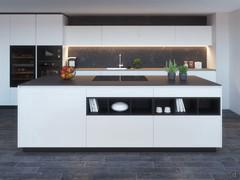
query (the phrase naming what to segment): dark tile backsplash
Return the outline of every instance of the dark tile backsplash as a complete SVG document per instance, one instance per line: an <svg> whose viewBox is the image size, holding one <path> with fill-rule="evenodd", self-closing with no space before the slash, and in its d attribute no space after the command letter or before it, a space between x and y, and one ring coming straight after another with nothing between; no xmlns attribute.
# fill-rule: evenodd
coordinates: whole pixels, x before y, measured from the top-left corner
<svg viewBox="0 0 240 180"><path fill-rule="evenodd" d="M69 47L68 56L72 56L77 57L76 67L84 68L91 67L99 68L114 67L118 67L118 55L122 53L122 61L125 67L131 66L133 59L138 58L142 59L142 67L146 68L155 67L165 67L165 62L171 59L175 59L177 64L182 64L186 60L201 61L204 69L207 65L207 51L206 47Z"/></svg>

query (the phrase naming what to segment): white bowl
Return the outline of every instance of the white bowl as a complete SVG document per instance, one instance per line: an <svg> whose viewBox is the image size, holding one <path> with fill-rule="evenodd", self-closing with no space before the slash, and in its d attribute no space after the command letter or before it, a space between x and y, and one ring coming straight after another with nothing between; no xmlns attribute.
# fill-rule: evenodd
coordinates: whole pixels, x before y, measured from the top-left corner
<svg viewBox="0 0 240 180"><path fill-rule="evenodd" d="M119 112L123 112L127 110L128 110L128 104L124 102L115 102L117 103L113 103L111 106L112 110L115 111Z"/></svg>

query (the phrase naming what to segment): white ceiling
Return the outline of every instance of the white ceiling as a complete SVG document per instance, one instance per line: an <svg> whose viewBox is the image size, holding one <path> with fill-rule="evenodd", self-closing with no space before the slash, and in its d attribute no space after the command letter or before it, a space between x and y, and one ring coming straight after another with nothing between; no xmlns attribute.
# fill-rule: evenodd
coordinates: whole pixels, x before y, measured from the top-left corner
<svg viewBox="0 0 240 180"><path fill-rule="evenodd" d="M240 0L0 0L0 13L11 12L53 12L71 14L206 14L218 12L228 12L233 11L240 8Z"/></svg>

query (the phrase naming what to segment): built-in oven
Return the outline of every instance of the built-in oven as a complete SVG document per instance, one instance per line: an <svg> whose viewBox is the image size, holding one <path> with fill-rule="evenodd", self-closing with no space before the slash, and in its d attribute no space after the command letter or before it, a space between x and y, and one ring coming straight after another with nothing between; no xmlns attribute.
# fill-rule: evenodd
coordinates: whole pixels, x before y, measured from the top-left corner
<svg viewBox="0 0 240 180"><path fill-rule="evenodd" d="M60 69L62 66L62 46L37 46L37 76L38 78L44 76L56 74L58 74Z"/></svg>

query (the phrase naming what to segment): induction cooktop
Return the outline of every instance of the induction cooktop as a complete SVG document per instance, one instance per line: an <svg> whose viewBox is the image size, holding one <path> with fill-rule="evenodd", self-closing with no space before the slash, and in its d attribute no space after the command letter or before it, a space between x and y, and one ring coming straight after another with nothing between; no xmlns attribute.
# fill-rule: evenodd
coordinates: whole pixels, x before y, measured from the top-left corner
<svg viewBox="0 0 240 180"><path fill-rule="evenodd" d="M144 76L95 76L93 80L94 81L148 81L146 77Z"/></svg>

